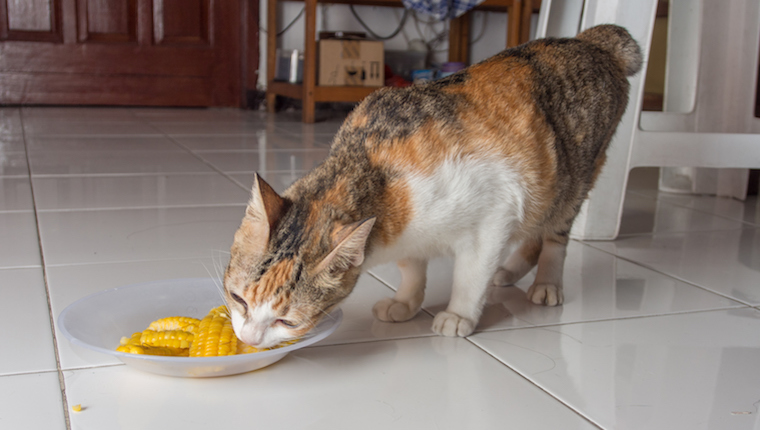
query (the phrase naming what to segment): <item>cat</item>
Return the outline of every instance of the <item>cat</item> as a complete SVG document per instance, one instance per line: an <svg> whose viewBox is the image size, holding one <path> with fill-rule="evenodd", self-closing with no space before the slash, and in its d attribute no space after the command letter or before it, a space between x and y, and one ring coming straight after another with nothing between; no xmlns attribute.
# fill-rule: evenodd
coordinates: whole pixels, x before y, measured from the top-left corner
<svg viewBox="0 0 760 430"><path fill-rule="evenodd" d="M262 348L304 335L351 293L362 270L382 262L397 261L403 278L394 297L381 300L371 310L380 321L404 321L413 318L423 303L428 258L451 253L454 257L453 283L449 306L434 317L432 331L443 336L467 336L473 332L481 314L488 286L512 285L537 265L536 279L526 294L532 302L551 306L563 304L562 273L571 226L605 161L605 151L628 104L628 79L643 67L639 45L622 26L601 25L582 32L575 38L542 39L510 49L443 79L399 89L383 88L370 95L350 113L335 136L328 158L279 196L258 174L254 180L251 199L232 244L230 261L224 276L224 289L235 332L243 342ZM505 259L510 244L520 247Z"/></svg>

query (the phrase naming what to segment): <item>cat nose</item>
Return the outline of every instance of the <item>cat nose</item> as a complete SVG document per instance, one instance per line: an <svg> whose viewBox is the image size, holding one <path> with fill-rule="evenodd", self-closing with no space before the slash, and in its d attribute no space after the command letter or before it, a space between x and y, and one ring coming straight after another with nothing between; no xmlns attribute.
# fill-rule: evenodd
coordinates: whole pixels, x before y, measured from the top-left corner
<svg viewBox="0 0 760 430"><path fill-rule="evenodd" d="M240 338L243 342L251 346L256 347L262 343L264 339L265 331L261 329L254 328L250 328L246 327Z"/></svg>

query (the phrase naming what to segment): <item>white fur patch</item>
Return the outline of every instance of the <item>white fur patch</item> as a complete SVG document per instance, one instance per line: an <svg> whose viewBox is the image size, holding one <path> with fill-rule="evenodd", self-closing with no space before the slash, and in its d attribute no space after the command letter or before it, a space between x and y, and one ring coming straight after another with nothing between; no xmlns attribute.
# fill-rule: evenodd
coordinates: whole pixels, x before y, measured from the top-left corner
<svg viewBox="0 0 760 430"><path fill-rule="evenodd" d="M526 192L518 171L503 160L483 158L465 157L445 161L432 175L424 175L414 172L407 172L406 179L411 189L413 218L397 241L388 247L375 249L365 264L365 268L403 258L430 258L454 253L464 241L489 241L503 248L509 239L509 234L522 222Z"/></svg>
<svg viewBox="0 0 760 430"><path fill-rule="evenodd" d="M260 348L264 348L276 345L280 343L288 338L287 330L276 324L277 317L271 306L271 302L265 302L251 309L248 313L247 318L243 317L240 313L235 311L231 312L231 318L234 331L240 340L249 345Z"/></svg>

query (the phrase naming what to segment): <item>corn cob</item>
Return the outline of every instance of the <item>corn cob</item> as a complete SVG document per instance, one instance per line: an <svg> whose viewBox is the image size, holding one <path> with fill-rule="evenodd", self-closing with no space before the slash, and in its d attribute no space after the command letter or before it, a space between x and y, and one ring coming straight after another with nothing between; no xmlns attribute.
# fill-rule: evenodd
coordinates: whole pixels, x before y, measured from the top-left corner
<svg viewBox="0 0 760 430"><path fill-rule="evenodd" d="M144 345L162 347L182 348L186 349L189 348L194 338L194 334L184 331L176 330L158 331L147 329L141 333L140 344Z"/></svg>
<svg viewBox="0 0 760 430"><path fill-rule="evenodd" d="M142 355L174 356L188 356L188 348L183 349L168 347L159 347L144 345L139 345L127 344L125 345L120 345L116 350L120 352Z"/></svg>
<svg viewBox="0 0 760 430"><path fill-rule="evenodd" d="M237 339L233 330L231 321L228 314L226 306L221 306L211 310L201 321L198 327L198 333L194 340L190 349L190 357L204 357L234 355L237 350Z"/></svg>
<svg viewBox="0 0 760 430"><path fill-rule="evenodd" d="M233 331L228 311L225 305L211 310L202 320L186 317L167 317L152 322L147 329L142 332L135 332L129 337L122 337L117 351L136 354L176 356L206 357L253 353L278 348L296 343L298 340L290 340L273 347L260 349L248 345L237 339Z"/></svg>
<svg viewBox="0 0 760 430"><path fill-rule="evenodd" d="M134 332L131 337L122 337L120 341L120 345L140 345L140 341L142 334L142 332Z"/></svg>
<svg viewBox="0 0 760 430"><path fill-rule="evenodd" d="M174 316L160 319L152 322L147 329L157 331L166 331L179 330L191 333L196 333L200 320L195 318L178 316Z"/></svg>

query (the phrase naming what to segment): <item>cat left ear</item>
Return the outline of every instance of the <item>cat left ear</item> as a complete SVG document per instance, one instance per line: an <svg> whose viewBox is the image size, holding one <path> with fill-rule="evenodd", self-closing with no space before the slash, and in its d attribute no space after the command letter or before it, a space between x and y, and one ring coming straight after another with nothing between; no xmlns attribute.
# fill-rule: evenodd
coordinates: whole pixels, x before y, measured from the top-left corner
<svg viewBox="0 0 760 430"><path fill-rule="evenodd" d="M252 195L246 213L254 219L265 220L270 230L275 228L285 209L286 204L285 200L280 197L272 187L257 174L255 174L252 190Z"/></svg>
<svg viewBox="0 0 760 430"><path fill-rule="evenodd" d="M328 268L337 267L345 270L352 266L357 267L363 263L365 251L366 243L376 219L377 218L373 217L346 226L338 232L337 238L338 242L333 249L319 264L313 272L318 273Z"/></svg>

